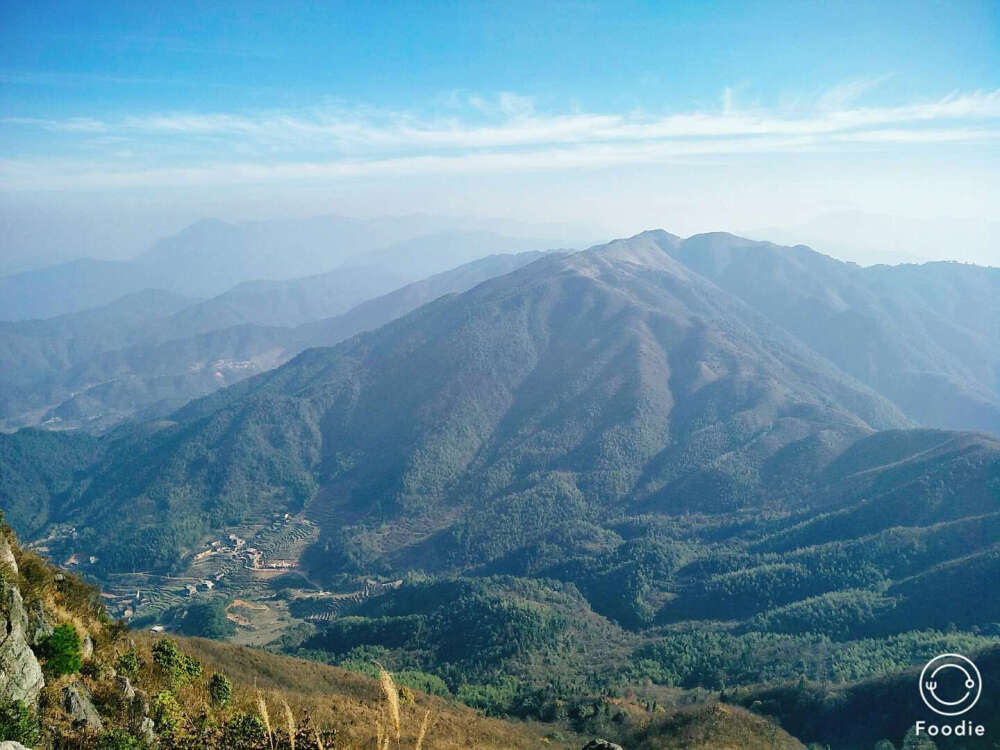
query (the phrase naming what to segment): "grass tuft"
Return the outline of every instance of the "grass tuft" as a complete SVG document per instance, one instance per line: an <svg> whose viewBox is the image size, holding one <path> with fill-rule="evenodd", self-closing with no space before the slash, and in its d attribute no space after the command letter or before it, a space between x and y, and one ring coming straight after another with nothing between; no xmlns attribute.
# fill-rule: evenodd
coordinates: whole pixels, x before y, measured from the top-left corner
<svg viewBox="0 0 1000 750"><path fill-rule="evenodd" d="M257 702L257 706L259 714L267 732L269 744L272 750L274 749L273 732L267 705L266 701L262 693L258 693Z"/></svg>

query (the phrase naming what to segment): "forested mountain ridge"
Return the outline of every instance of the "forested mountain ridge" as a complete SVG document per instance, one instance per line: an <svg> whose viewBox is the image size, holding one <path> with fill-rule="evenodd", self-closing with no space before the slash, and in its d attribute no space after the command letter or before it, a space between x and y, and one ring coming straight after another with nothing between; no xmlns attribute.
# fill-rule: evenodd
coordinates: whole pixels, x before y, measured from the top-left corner
<svg viewBox="0 0 1000 750"><path fill-rule="evenodd" d="M983 429L1000 435L1000 269L953 263L863 267L835 260L803 246L785 247L766 242L755 242L723 233L690 236L671 251L675 258L728 291L735 294L840 368L884 395L920 424L953 429Z"/></svg>
<svg viewBox="0 0 1000 750"><path fill-rule="evenodd" d="M662 248L677 241L665 233L651 233L586 252L541 260L454 297L443 298L384 328L330 349L310 350L285 366L186 407L173 418L178 423L135 444L109 436L108 446L126 445L122 462L113 449L71 511L76 518L121 518L120 509L131 507L127 534L138 540L143 513L133 504L140 498L163 498L180 528L195 529L204 512L233 520L262 509L247 501L250 490L269 507L308 511L329 521L329 533L342 534L345 517L378 524L398 513L451 517L445 509L466 506L469 514L457 527L432 531L456 537L442 548L426 532L416 538L384 540L397 560L409 555L432 567L457 565L479 532L472 497L490 498L477 511L518 520L514 537L552 522L589 522L624 499L636 507L706 511L706 490L714 510L751 507L770 498L765 464L792 443L809 447L811 435L844 446L875 429L908 424L892 405L844 375L757 315L672 259ZM324 545L351 560L373 529L358 528L353 538ZM424 550L446 549L453 560L431 559ZM510 542L495 537L493 556L509 551ZM162 515L153 503L149 523L162 526ZM101 555L113 566L114 552Z"/></svg>
<svg viewBox="0 0 1000 750"><path fill-rule="evenodd" d="M732 240L649 232L585 251L546 255L452 295L435 283L391 293L329 322L301 326L315 342L327 335L336 346L308 349L285 364L190 403L161 420L122 425L100 437L26 430L0 437L0 500L12 523L58 558L76 561L144 621L186 627L187 600L146 601L132 582L187 580L202 583L218 569L218 586L187 595L223 607L234 598L277 613L289 624L267 636L273 648L356 668L376 658L438 692L494 713L546 719L568 713L575 727L606 716L605 696L646 684L649 706L680 691L738 689L739 701L759 684L802 683L789 693L803 698L809 681L845 683L897 672L944 651L974 652L997 645L994 583L1000 572L1000 441L986 434L919 428L899 408L783 327L761 301L728 292L720 274L681 257L699 243ZM794 277L783 256L823 268L835 262L786 247L773 262L806 301L823 298L821 282ZM776 699L757 711L784 718L789 708ZM815 738L841 748L834 735Z"/></svg>

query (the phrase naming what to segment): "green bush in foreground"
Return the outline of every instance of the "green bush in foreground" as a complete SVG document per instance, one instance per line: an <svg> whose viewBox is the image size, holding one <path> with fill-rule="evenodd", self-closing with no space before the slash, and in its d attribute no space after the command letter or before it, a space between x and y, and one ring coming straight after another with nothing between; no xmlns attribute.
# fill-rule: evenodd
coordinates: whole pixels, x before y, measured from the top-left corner
<svg viewBox="0 0 1000 750"><path fill-rule="evenodd" d="M44 670L48 676L55 677L78 672L82 666L81 645L81 639L73 626L69 624L62 624L55 628L52 634L42 642L39 650L44 660Z"/></svg>
<svg viewBox="0 0 1000 750"><path fill-rule="evenodd" d="M0 741L12 741L30 747L37 743L40 737L40 725L26 705L21 701L14 702L0 705Z"/></svg>
<svg viewBox="0 0 1000 750"><path fill-rule="evenodd" d="M208 685L208 689L209 695L213 704L222 707L228 704L232 694L232 687L230 681L223 675L219 673L215 673L211 678Z"/></svg>

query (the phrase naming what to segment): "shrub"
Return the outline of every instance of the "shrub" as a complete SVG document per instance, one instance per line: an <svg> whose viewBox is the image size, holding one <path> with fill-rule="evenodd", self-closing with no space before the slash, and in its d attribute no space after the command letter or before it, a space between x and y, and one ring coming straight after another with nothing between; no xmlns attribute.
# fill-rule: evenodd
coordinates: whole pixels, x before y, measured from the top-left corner
<svg viewBox="0 0 1000 750"><path fill-rule="evenodd" d="M146 746L144 742L125 730L119 729L114 729L101 734L98 738L95 746L96 750L143 750Z"/></svg>
<svg viewBox="0 0 1000 750"><path fill-rule="evenodd" d="M26 746L31 747L39 741L41 732L39 723L32 714L26 705L21 700L10 703L0 704L0 741L9 741L18 742Z"/></svg>
<svg viewBox="0 0 1000 750"><path fill-rule="evenodd" d="M181 654L177 647L175 642L169 639L161 639L154 644L151 649L154 664L161 671L168 674L183 671L183 666Z"/></svg>
<svg viewBox="0 0 1000 750"><path fill-rule="evenodd" d="M161 691L154 696L151 705L150 716L153 720L156 730L162 733L173 733L179 726L183 718L183 711L173 694L168 691Z"/></svg>
<svg viewBox="0 0 1000 750"><path fill-rule="evenodd" d="M163 639L156 642L152 648L153 661L160 673L166 677L173 687L189 679L200 677L202 671L201 664L195 659L180 652L175 642L169 639Z"/></svg>
<svg viewBox="0 0 1000 750"><path fill-rule="evenodd" d="M192 679L198 679L202 674L202 665L198 660L190 656L186 655L182 657L182 664L185 675Z"/></svg>
<svg viewBox="0 0 1000 750"><path fill-rule="evenodd" d="M208 690L211 701L216 705L222 707L228 704L232 694L232 687L230 681L223 675L219 673L214 673L211 678L208 685Z"/></svg>
<svg viewBox="0 0 1000 750"><path fill-rule="evenodd" d="M69 624L62 624L55 628L52 634L41 643L39 650L45 662L44 667L46 674L52 677L57 677L78 672L82 666L81 645L81 639L73 626Z"/></svg>
<svg viewBox="0 0 1000 750"><path fill-rule="evenodd" d="M223 732L223 745L232 750L247 750L260 747L266 742L268 735L267 729L261 719L256 715L241 713L232 717L225 725Z"/></svg>
<svg viewBox="0 0 1000 750"><path fill-rule="evenodd" d="M226 602L220 599L212 599L207 601L195 603L187 607L185 616L181 619L178 625L178 631L186 635L217 639L223 639L236 633L236 624L228 619L226 612Z"/></svg>
<svg viewBox="0 0 1000 750"><path fill-rule="evenodd" d="M120 674L132 680L137 677L142 666L142 662L136 649L133 647L126 652L120 655L116 662L116 671Z"/></svg>

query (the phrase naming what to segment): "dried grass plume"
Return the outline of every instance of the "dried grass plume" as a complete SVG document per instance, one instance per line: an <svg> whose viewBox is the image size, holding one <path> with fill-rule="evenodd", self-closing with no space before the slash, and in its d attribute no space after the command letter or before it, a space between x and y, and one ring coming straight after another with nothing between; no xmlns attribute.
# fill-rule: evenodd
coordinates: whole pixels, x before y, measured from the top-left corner
<svg viewBox="0 0 1000 750"><path fill-rule="evenodd" d="M257 702L257 706L259 714L267 732L269 745L274 750L273 732L267 705L267 704L262 693L258 693Z"/></svg>
<svg viewBox="0 0 1000 750"><path fill-rule="evenodd" d="M399 695L398 690L390 674L382 665L379 665L379 678L380 686L386 701L387 708L397 743L399 742L401 735L401 725Z"/></svg>

